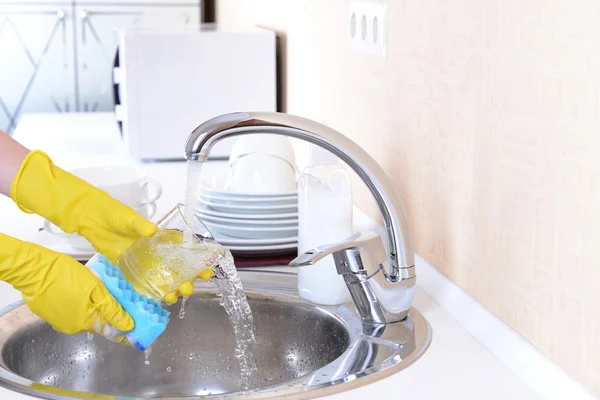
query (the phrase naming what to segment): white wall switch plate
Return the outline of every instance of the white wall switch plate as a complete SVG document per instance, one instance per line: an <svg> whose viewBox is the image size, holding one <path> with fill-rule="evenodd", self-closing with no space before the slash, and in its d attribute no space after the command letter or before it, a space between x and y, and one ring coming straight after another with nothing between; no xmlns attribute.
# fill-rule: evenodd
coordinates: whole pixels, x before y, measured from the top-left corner
<svg viewBox="0 0 600 400"><path fill-rule="evenodd" d="M381 1L373 0L369 1L355 0L351 0L350 4L348 24L348 32L352 48L363 53L387 59L388 39L388 13L389 5L388 1Z"/></svg>

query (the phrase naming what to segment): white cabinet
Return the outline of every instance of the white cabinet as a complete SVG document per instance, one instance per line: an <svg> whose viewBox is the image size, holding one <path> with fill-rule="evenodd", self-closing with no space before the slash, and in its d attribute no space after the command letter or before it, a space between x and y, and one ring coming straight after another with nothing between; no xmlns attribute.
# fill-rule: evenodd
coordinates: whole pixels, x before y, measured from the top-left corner
<svg viewBox="0 0 600 400"><path fill-rule="evenodd" d="M4 0L0 0L0 129L9 133L13 131L22 113L31 112L109 111L113 109L113 96L112 73L117 44L117 30L137 26L161 26L195 24L200 22L200 1L175 1L167 0L145 1L128 1L126 5L104 0L63 2L51 0L54 4L46 4L42 1L30 2L24 1L7 4Z"/></svg>
<svg viewBox="0 0 600 400"><path fill-rule="evenodd" d="M112 73L117 43L117 30L137 26L160 26L198 24L200 20L199 7L187 6L146 6L142 7L134 6L89 6L81 5L75 7L77 26L77 64L79 88L78 97L78 110L83 111L109 111L114 108L113 99Z"/></svg>
<svg viewBox="0 0 600 400"><path fill-rule="evenodd" d="M0 4L0 129L12 132L22 112L59 112L70 111L75 108L75 84L74 47L72 25L70 21L72 9L69 5L42 5L10 6Z"/></svg>

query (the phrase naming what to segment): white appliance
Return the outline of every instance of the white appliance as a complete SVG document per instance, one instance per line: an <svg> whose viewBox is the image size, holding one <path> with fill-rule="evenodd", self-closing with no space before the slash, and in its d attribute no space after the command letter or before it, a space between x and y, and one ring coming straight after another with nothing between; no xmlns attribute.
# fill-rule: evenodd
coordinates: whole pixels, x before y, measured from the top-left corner
<svg viewBox="0 0 600 400"><path fill-rule="evenodd" d="M274 32L262 29L238 30L223 30L215 26L208 25L199 27L147 28L130 29L120 33L119 46L113 77L115 85L115 114L120 123L124 141L131 156L139 159L150 160L182 159L185 139L198 125L211 118L225 113L241 111L276 111L276 38ZM228 157L235 138L224 140L216 145L211 153L211 157Z"/></svg>

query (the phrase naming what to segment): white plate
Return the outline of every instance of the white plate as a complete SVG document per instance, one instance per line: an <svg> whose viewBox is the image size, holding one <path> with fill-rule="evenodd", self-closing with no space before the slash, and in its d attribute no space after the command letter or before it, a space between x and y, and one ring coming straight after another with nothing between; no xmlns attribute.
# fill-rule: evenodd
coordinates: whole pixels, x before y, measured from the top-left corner
<svg viewBox="0 0 600 400"><path fill-rule="evenodd" d="M255 220L247 219L237 219L217 217L203 212L196 211L195 214L200 220L213 223L245 227L284 227L293 226L297 228L298 224L298 218L284 219L259 219Z"/></svg>
<svg viewBox="0 0 600 400"><path fill-rule="evenodd" d="M289 244L280 245L254 246L237 246L233 245L231 246L226 246L229 250L233 251L256 252L275 250L290 250L297 249L297 243L293 243Z"/></svg>
<svg viewBox="0 0 600 400"><path fill-rule="evenodd" d="M205 181L200 184L200 191L208 195L238 199L241 198L267 198L297 196L297 191L289 192L285 192L269 194L259 194L253 193L235 192L222 188L215 188L212 182Z"/></svg>
<svg viewBox="0 0 600 400"><path fill-rule="evenodd" d="M79 261L88 261L96 252L91 246L87 249L77 249L73 247L64 239L56 235L51 234L44 230L43 230L36 233L34 237L31 241L39 245L47 248L51 250L65 254Z"/></svg>
<svg viewBox="0 0 600 400"><path fill-rule="evenodd" d="M199 197L206 201L222 204L233 204L248 205L257 204L270 206L272 205L297 204L298 200L298 196L296 195L266 198L264 197L232 197L201 193Z"/></svg>
<svg viewBox="0 0 600 400"><path fill-rule="evenodd" d="M228 245L251 246L266 246L284 244L290 245L291 244L297 244L298 238L297 236L292 236L283 238L267 239L263 238L259 239L243 239L232 237L228 235L218 234L214 234L214 239L221 244L226 246Z"/></svg>
<svg viewBox="0 0 600 400"><path fill-rule="evenodd" d="M298 208L297 203L280 205L240 205L233 205L206 201L200 198L198 202L218 212L248 214L265 214L288 213L297 212Z"/></svg>
<svg viewBox="0 0 600 400"><path fill-rule="evenodd" d="M246 227L226 225L212 223L207 220L203 221L213 235L226 235L231 237L247 239L268 239L285 238L293 236L297 238L298 232L298 226L294 225L285 227Z"/></svg>
<svg viewBox="0 0 600 400"><path fill-rule="evenodd" d="M196 213L205 214L218 217L233 219L265 220L280 220L285 219L298 218L298 213L296 212L291 213L273 214L262 214L240 213L230 213L218 212L198 203L197 202L195 209Z"/></svg>

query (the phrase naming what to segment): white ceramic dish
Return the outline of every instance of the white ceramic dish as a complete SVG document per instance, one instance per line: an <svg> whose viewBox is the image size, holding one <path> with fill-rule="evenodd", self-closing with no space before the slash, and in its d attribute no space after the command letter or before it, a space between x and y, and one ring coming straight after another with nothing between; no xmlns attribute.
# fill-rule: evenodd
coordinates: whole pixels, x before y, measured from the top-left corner
<svg viewBox="0 0 600 400"><path fill-rule="evenodd" d="M267 239L263 238L259 239L243 239L232 237L228 235L218 234L213 234L216 241L225 246L232 245L243 246L247 246L251 247L258 246L285 245L297 244L298 238L297 236L292 236L283 238Z"/></svg>
<svg viewBox="0 0 600 400"><path fill-rule="evenodd" d="M295 152L288 138L285 136L273 134L255 134L251 135L240 136L233 146L230 154L229 161L230 165L234 164L237 159L245 155L252 154L259 154L276 156L283 159L292 164L295 164Z"/></svg>
<svg viewBox="0 0 600 400"><path fill-rule="evenodd" d="M298 195L297 190L280 192L271 194L261 194L242 192L237 192L229 190L223 187L217 188L214 183L207 181L202 181L200 188L202 194L217 196L223 198L227 198L238 199L242 198L255 199L270 199L274 198L296 196ZM221 179L225 179L222 175L228 171L226 170L222 170L217 175Z"/></svg>
<svg viewBox="0 0 600 400"><path fill-rule="evenodd" d="M237 219L218 217L198 211L196 210L195 214L200 220L213 223L244 227L289 227L293 226L297 228L298 224L298 218L284 219L258 219L254 220L250 219Z"/></svg>
<svg viewBox="0 0 600 400"><path fill-rule="evenodd" d="M214 235L226 235L232 237L244 239L272 239L294 237L298 237L298 226L276 227L244 227L211 223L205 219L204 223Z"/></svg>
<svg viewBox="0 0 600 400"><path fill-rule="evenodd" d="M158 181L147 178L146 174L141 169L125 165L113 165L109 166L102 166L77 169L69 171L74 175L99 188L105 191L118 200L132 207L139 207L156 201L162 194L162 186ZM149 195L149 187L153 187L154 194Z"/></svg>
<svg viewBox="0 0 600 400"><path fill-rule="evenodd" d="M269 214L292 213L297 213L298 209L297 203L292 204L276 205L234 205L204 201L201 197L198 202L217 212L247 214Z"/></svg>
<svg viewBox="0 0 600 400"><path fill-rule="evenodd" d="M289 243L291 244L276 245L254 246L244 246L236 245L226 246L229 250L234 251L242 251L256 253L263 251L280 250L290 250L297 249L297 243Z"/></svg>
<svg viewBox="0 0 600 400"><path fill-rule="evenodd" d="M62 253L72 257L78 261L85 262L89 260L96 252L91 245L86 249L81 249L73 247L69 243L59 236L51 234L44 230L35 233L35 237L30 241L54 251Z"/></svg>
<svg viewBox="0 0 600 400"><path fill-rule="evenodd" d="M296 212L276 214L267 214L237 213L219 212L211 209L203 205L199 205L197 204L195 209L196 213L209 215L223 218L236 219L261 220L282 220L287 219L298 218L298 214L296 210Z"/></svg>
<svg viewBox="0 0 600 400"><path fill-rule="evenodd" d="M273 206L282 205L296 205L298 201L298 196L296 195L284 196L267 198L261 197L237 197L233 196L229 197L224 197L212 194L201 193L200 198L205 202L207 201L221 204L240 205L255 205Z"/></svg>
<svg viewBox="0 0 600 400"><path fill-rule="evenodd" d="M293 191L296 187L296 170L294 165L286 160L276 156L256 153L252 153L237 158L230 166L230 173L227 182L227 186L232 190L238 192L244 192L258 194L276 194L282 191L286 192Z"/></svg>

